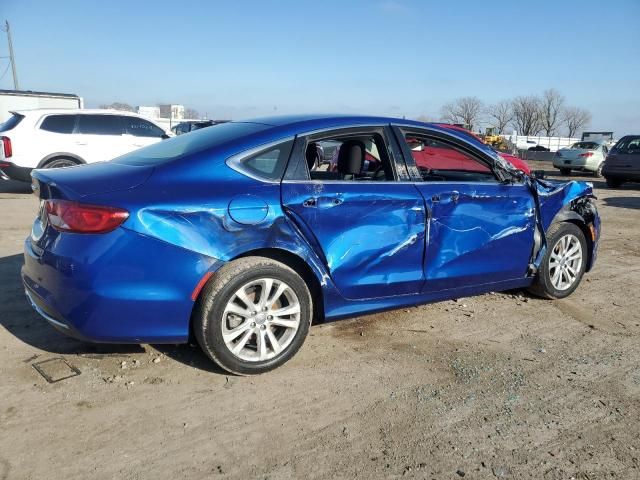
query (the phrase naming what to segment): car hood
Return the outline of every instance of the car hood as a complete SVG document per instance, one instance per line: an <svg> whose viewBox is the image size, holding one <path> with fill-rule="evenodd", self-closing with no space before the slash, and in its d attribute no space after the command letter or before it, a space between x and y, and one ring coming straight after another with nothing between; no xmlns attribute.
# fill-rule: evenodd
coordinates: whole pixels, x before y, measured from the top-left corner
<svg viewBox="0 0 640 480"><path fill-rule="evenodd" d="M108 162L98 162L98 163L55 169L39 169L32 171L32 188L42 198L63 198L72 200L92 195L132 189L144 183L153 174L153 166L139 166Z"/></svg>

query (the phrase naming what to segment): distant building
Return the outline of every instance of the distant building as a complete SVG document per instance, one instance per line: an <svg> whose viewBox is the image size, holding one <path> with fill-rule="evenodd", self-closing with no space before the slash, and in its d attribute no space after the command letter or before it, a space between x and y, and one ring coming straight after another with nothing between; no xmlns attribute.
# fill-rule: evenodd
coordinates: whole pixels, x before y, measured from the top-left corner
<svg viewBox="0 0 640 480"><path fill-rule="evenodd" d="M160 107L144 106L136 106L136 113L137 113L148 118L156 119L161 117L161 112Z"/></svg>
<svg viewBox="0 0 640 480"><path fill-rule="evenodd" d="M167 104L165 105L160 105L159 108L161 118L167 118L173 120L183 120L185 117L185 108L183 105L173 104Z"/></svg>

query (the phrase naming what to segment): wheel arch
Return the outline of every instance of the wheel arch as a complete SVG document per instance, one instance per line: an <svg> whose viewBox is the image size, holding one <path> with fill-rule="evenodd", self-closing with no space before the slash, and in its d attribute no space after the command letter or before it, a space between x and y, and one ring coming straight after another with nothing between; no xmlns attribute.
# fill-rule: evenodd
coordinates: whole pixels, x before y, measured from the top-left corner
<svg viewBox="0 0 640 480"><path fill-rule="evenodd" d="M321 323L324 319L324 294L321 281L323 277L321 272L317 272L305 261L303 257L285 249L274 247L268 247L266 248L258 248L246 251L229 260L229 262L242 258L254 256L268 258L280 262L294 270L304 281L307 285L311 294L313 305L313 324ZM193 307L189 322L189 343L195 342L194 327L194 312L196 311L197 305L201 300L206 284L215 280L216 273L214 272L199 291Z"/></svg>
<svg viewBox="0 0 640 480"><path fill-rule="evenodd" d="M594 243L592 236L592 232L588 224L584 218L575 211L567 210L563 210L556 215L549 227L550 228L554 225L561 223L571 223L577 226L582 232L587 243L587 262L585 271L589 271L591 269L593 261Z"/></svg>
<svg viewBox="0 0 640 480"><path fill-rule="evenodd" d="M86 164L87 162L82 158L78 155L66 152L55 152L44 157L38 164L36 168L42 168L49 162L56 159L63 158L69 158L79 163L77 164Z"/></svg>

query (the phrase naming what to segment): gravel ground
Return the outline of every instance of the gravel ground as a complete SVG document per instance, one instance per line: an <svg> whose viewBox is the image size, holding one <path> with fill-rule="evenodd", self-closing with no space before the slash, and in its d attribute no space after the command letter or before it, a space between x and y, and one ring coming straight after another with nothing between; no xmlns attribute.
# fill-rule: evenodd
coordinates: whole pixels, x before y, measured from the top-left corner
<svg viewBox="0 0 640 480"><path fill-rule="evenodd" d="M422 306L313 327L304 347L289 364L260 377L243 378L226 375L213 366L196 347L186 346L94 346L66 338L45 324L26 304L19 278L22 245L37 207L33 196L17 193L1 193L0 266L0 480L8 479L345 478L483 479L487 478L584 479L640 479L640 317L637 306L640 299L640 186L629 185L614 191L595 181L604 228L598 263L571 298L559 301L542 301L523 292L497 293ZM81 374L50 385L32 365L62 357ZM55 360L42 366L55 367Z"/></svg>

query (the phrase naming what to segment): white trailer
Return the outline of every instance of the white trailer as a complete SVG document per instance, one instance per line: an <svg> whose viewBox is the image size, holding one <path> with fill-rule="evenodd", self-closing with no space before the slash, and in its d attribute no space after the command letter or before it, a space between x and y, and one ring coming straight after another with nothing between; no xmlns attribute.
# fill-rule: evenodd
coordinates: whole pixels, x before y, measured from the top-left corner
<svg viewBox="0 0 640 480"><path fill-rule="evenodd" d="M43 108L61 108L82 109L84 106L83 98L74 94L70 94L16 90L0 90L0 124L10 117L10 111Z"/></svg>

